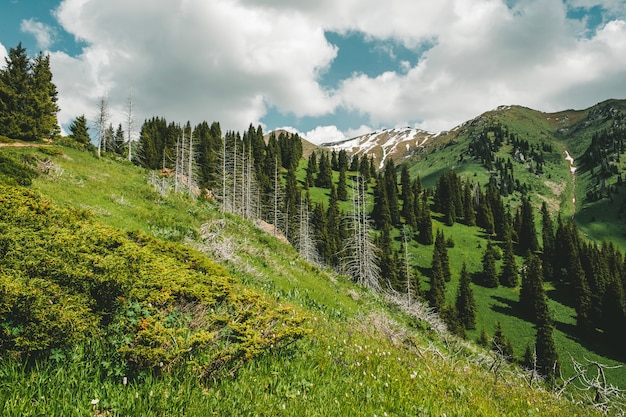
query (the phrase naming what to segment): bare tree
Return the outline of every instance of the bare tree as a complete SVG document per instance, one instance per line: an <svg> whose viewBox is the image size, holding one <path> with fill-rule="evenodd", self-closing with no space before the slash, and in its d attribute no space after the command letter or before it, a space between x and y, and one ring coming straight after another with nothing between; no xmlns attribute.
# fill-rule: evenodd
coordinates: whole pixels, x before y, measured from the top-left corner
<svg viewBox="0 0 626 417"><path fill-rule="evenodd" d="M134 117L134 104L132 90L131 90L128 97L126 109L125 113L126 131L128 151L128 160L132 162L132 141L134 130L134 126L135 122Z"/></svg>
<svg viewBox="0 0 626 417"><path fill-rule="evenodd" d="M366 204L365 200L366 194L365 184L361 176L356 178L356 186L353 190L353 211L351 217L351 228L352 236L347 240L345 248L347 273L356 283L376 292L382 293L383 289L380 282L380 273L378 249L371 236L370 230L371 228L369 219L366 210Z"/></svg>
<svg viewBox="0 0 626 417"><path fill-rule="evenodd" d="M410 226L405 225L402 230L403 237L404 255L404 261L406 282L407 302L409 306L411 303L411 297L413 289L411 285L411 281L412 275L411 277L410 267L408 247L408 235L410 231Z"/></svg>
<svg viewBox="0 0 626 417"><path fill-rule="evenodd" d="M98 133L98 141L97 154L99 158L103 150L106 150L106 140L107 124L110 118L110 114L108 108L108 102L106 96L103 96L100 101L99 108L99 112L97 117L96 126Z"/></svg>
<svg viewBox="0 0 626 417"><path fill-rule="evenodd" d="M315 264L320 264L320 259L316 247L316 243L313 238L314 234L310 222L309 202L307 197L306 199L302 198L300 199L299 212L299 235L297 243L297 247L300 254L306 261Z"/></svg>

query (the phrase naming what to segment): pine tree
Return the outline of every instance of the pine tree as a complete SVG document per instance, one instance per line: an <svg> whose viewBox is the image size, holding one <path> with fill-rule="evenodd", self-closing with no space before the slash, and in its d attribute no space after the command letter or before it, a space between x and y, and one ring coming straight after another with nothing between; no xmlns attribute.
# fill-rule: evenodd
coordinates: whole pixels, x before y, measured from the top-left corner
<svg viewBox="0 0 626 417"><path fill-rule="evenodd" d="M520 291L520 295L519 302L522 310L526 316L535 322L542 313L547 310L547 302L543 285L543 277L541 267L541 262L538 256L530 252L522 276L522 285Z"/></svg>
<svg viewBox="0 0 626 417"><path fill-rule="evenodd" d="M389 208L389 203L387 197L387 193L385 192L384 185L382 181L378 181L374 188L374 202L372 214L372 217L375 221L376 227L379 229L391 225L391 216Z"/></svg>
<svg viewBox="0 0 626 417"><path fill-rule="evenodd" d="M443 231L438 230L436 235L435 242L435 251L439 252L442 264L444 278L446 282L451 282L451 273L449 264L449 260L446 243L445 237Z"/></svg>
<svg viewBox="0 0 626 417"><path fill-rule="evenodd" d="M76 117L69 126L70 136L73 139L78 143L86 147L90 147L91 143L88 131L87 118L83 115Z"/></svg>
<svg viewBox="0 0 626 417"><path fill-rule="evenodd" d="M430 287L426 295L430 305L435 311L442 312L445 306L445 281L441 259L439 252L435 248L433 255L431 265L431 272Z"/></svg>
<svg viewBox="0 0 626 417"><path fill-rule="evenodd" d="M543 247L542 256L542 260L544 275L544 279L548 281L554 279L554 269L552 263L555 246L554 226L545 202L543 202L541 207L542 223L542 241Z"/></svg>
<svg viewBox="0 0 626 417"><path fill-rule="evenodd" d="M476 226L476 211L474 207L474 203L471 188L471 183L467 179L463 187L463 195L464 219L464 223L469 226Z"/></svg>
<svg viewBox="0 0 626 417"><path fill-rule="evenodd" d="M591 335L593 328L593 324L591 314L591 295L589 285L586 278L585 273L581 265L578 257L570 259L570 269L574 284L576 317L576 324L580 331L585 335Z"/></svg>
<svg viewBox="0 0 626 417"><path fill-rule="evenodd" d="M314 176L318 171L316 153L312 152L309 156L308 162L306 170L305 187L307 189L314 186L315 184Z"/></svg>
<svg viewBox="0 0 626 417"><path fill-rule="evenodd" d="M525 253L528 251L536 252L538 249L538 243L535 228L534 218L532 206L529 197L527 197L522 199L522 203L520 209L520 223L518 231L517 229L518 237L518 247L521 253Z"/></svg>
<svg viewBox="0 0 626 417"><path fill-rule="evenodd" d="M537 368L538 372L547 377L549 380L553 380L559 373L559 367L558 356L553 338L553 325L546 305L539 313L537 317L535 347Z"/></svg>
<svg viewBox="0 0 626 417"><path fill-rule="evenodd" d="M419 242L425 245L429 245L433 244L432 222L430 210L428 203L428 198L425 192L421 194L423 194L421 206L421 217L417 219L418 221L419 238Z"/></svg>
<svg viewBox="0 0 626 417"><path fill-rule="evenodd" d="M5 59L6 65L0 69L0 134L14 139L31 141L47 138L52 138L60 132L56 115L59 110L57 103L57 90L52 80L52 73L50 69L50 56L39 53L31 62L20 42L16 48L10 48L8 55Z"/></svg>
<svg viewBox="0 0 626 417"><path fill-rule="evenodd" d="M52 81L53 76L50 67L50 56L39 53L32 62L31 89L33 96L31 97L32 121L33 121L32 134L35 139L47 138L51 139L61 132L58 125L57 114L60 109L57 104L57 90L55 85Z"/></svg>
<svg viewBox="0 0 626 417"><path fill-rule="evenodd" d="M495 257L495 250L490 240L489 240L484 254L482 260L483 269L482 274L482 281L483 285L487 287L494 288L498 286L498 278L496 270Z"/></svg>
<svg viewBox="0 0 626 417"><path fill-rule="evenodd" d="M511 235L510 230L507 234L504 244L503 264L500 276L500 283L505 286L510 287L514 287L518 285L518 273L517 268Z"/></svg>
<svg viewBox="0 0 626 417"><path fill-rule="evenodd" d="M397 180L395 166L392 159L389 159L386 164L383 176L384 187L387 195L387 199L391 218L391 225L399 225L400 221L399 199L398 197Z"/></svg>
<svg viewBox="0 0 626 417"><path fill-rule="evenodd" d="M461 271L459 286L456 299L456 307L460 321L467 330L475 329L476 317L476 305L471 286L471 278L464 260Z"/></svg>
<svg viewBox="0 0 626 417"><path fill-rule="evenodd" d="M330 188L332 183L332 173L331 169L330 162L326 153L322 153L319 159L317 179L316 177L315 186L323 188Z"/></svg>

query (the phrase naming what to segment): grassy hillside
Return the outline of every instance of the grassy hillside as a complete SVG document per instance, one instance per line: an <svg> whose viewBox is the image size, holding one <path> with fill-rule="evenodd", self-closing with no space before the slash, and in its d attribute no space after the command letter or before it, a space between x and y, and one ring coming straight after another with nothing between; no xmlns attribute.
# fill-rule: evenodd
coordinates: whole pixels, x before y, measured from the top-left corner
<svg viewBox="0 0 626 417"><path fill-rule="evenodd" d="M1 188L0 213L3 257L1 311L3 318L0 370L0 406L3 415L295 415L593 415L597 412L546 391L513 366L501 363L496 355L439 332L435 321L424 320L428 314L409 315L392 302L364 292L340 276L304 262L293 249L240 218L221 215L214 203L155 193L148 184L148 173L134 166L67 148L11 149L11 160L26 160L40 172L32 181L33 192L14 187ZM27 346L26 327L40 335L37 346ZM37 327L41 313L50 327ZM29 306L16 315L15 306Z"/></svg>
<svg viewBox="0 0 626 417"><path fill-rule="evenodd" d="M611 241L624 251L626 247L626 223L621 221L626 208L624 184L620 178L626 173L626 153L624 148L611 153L607 144L604 150L604 161L590 160L587 156L594 135L607 131L613 133L611 140L623 140L626 123L626 100L608 100L586 110L568 110L555 113L545 113L518 106L504 106L484 114L438 137L406 161L413 176L419 175L425 185L433 186L441 174L453 169L458 173L482 184L486 183L497 171L486 168L484 163L470 150L471 143L484 133L492 139L494 128L504 130L507 136L511 134L538 150L545 162L539 174L526 154L523 161L516 157L509 141L505 140L502 146L494 152L493 157L513 161L513 176L522 184L527 184L532 191L531 196L537 207L545 200L552 212L560 212L563 217L574 216L581 230L591 239ZM519 205L519 195L513 194L506 198L512 207ZM576 175L570 173L570 164L566 158L566 150L573 159Z"/></svg>

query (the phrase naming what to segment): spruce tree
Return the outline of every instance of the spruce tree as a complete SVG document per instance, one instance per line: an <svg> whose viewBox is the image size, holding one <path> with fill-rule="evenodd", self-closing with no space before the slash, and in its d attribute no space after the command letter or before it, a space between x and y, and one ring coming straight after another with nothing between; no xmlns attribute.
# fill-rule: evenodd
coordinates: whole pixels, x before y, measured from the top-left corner
<svg viewBox="0 0 626 417"><path fill-rule="evenodd" d="M476 305L471 285L471 278L469 273L468 273L466 264L464 260L461 271L459 286L456 299L456 309L458 313L460 321L467 330L475 329L476 317Z"/></svg>
<svg viewBox="0 0 626 417"><path fill-rule="evenodd" d="M533 209L529 197L527 197L522 199L522 203L520 209L520 223L518 231L517 229L518 237L518 246L521 253L525 253L528 251L536 252L538 249L538 243L535 228Z"/></svg>
<svg viewBox="0 0 626 417"><path fill-rule="evenodd" d="M518 285L518 275L517 266L515 261L515 257L511 235L510 230L507 234L504 244L503 264L500 276L500 283L505 286L510 287L514 287Z"/></svg>
<svg viewBox="0 0 626 417"><path fill-rule="evenodd" d="M483 267L482 276L482 281L483 285L487 287L494 288L498 286L498 278L496 270L495 250L490 240L489 240L485 251L483 255L482 262Z"/></svg>
<svg viewBox="0 0 626 417"><path fill-rule="evenodd" d="M535 345L537 369L539 373L545 376L552 381L559 373L559 369L558 356L553 338L553 324L546 304L538 313L536 328L536 338Z"/></svg>
<svg viewBox="0 0 626 417"><path fill-rule="evenodd" d="M389 159L385 166L385 169L383 174L385 190L388 202L392 225L399 225L400 221L399 198L398 196L397 181L395 166L392 159Z"/></svg>
<svg viewBox="0 0 626 417"><path fill-rule="evenodd" d="M377 182L374 188L374 202L372 214L375 224L378 229L382 229L383 227L391 225L391 216L389 207L389 203L387 197L387 193L385 192L384 185L382 181L377 181Z"/></svg>
<svg viewBox="0 0 626 417"><path fill-rule="evenodd" d="M464 223L468 226L476 226L476 211L474 205L470 181L467 179L463 187Z"/></svg>
<svg viewBox="0 0 626 417"><path fill-rule="evenodd" d="M540 315L547 311L547 302L545 292L543 288L543 277L541 267L541 262L538 256L530 252L522 276L522 284L520 290L520 296L519 301L521 309L525 315L527 317L536 323Z"/></svg>
<svg viewBox="0 0 626 417"><path fill-rule="evenodd" d="M83 146L87 147L91 144L89 135L88 130L87 120L85 116L81 115L74 119L69 126L70 133L70 137Z"/></svg>
<svg viewBox="0 0 626 417"><path fill-rule="evenodd" d="M421 216L417 219L418 223L418 228L419 232L418 236L419 242L425 245L429 245L433 244L432 222L430 210L428 203L428 198L426 194L427 193L423 193L422 201L420 205L421 209Z"/></svg>
<svg viewBox="0 0 626 417"><path fill-rule="evenodd" d="M594 327L592 320L591 303L591 295L589 285L583 269L581 265L578 257L570 258L570 267L571 275L573 279L575 295L576 325L583 335L590 335Z"/></svg>
<svg viewBox="0 0 626 417"><path fill-rule="evenodd" d="M330 188L332 183L332 173L331 169L330 162L326 153L322 153L319 158L318 171L317 177L315 181L315 186L323 188Z"/></svg>
<svg viewBox="0 0 626 417"><path fill-rule="evenodd" d="M441 256L438 250L435 248L433 252L431 267L431 272L430 287L426 295L428 302L433 309L438 312L443 312L445 305L445 279L442 264Z"/></svg>
<svg viewBox="0 0 626 417"><path fill-rule="evenodd" d="M546 203L544 201L541 208L542 222L542 243L543 247L542 254L542 259L544 278L547 282L553 280L554 276L554 269L552 263L555 246L554 226L549 212L548 211Z"/></svg>
<svg viewBox="0 0 626 417"><path fill-rule="evenodd" d="M436 235L435 244L435 251L439 252L442 265L442 269L445 282L451 282L451 273L445 237L443 231L438 230Z"/></svg>

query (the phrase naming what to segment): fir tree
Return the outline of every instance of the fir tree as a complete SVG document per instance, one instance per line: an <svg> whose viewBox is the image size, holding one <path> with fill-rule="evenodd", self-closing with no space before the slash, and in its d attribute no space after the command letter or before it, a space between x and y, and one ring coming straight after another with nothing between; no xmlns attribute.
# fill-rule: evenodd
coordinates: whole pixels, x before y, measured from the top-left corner
<svg viewBox="0 0 626 417"><path fill-rule="evenodd" d="M544 275L544 279L548 281L554 279L554 269L552 263L555 246L554 226L545 202L543 202L541 207L542 223L542 241L543 247L542 256L542 260Z"/></svg>
<svg viewBox="0 0 626 417"><path fill-rule="evenodd" d="M558 356L553 338L553 325L546 305L539 313L537 317L535 347L537 368L538 372L547 377L549 380L553 380L559 373L559 369Z"/></svg>
<svg viewBox="0 0 626 417"><path fill-rule="evenodd" d="M534 218L532 206L530 202L530 197L522 198L522 203L520 209L520 223L518 231L517 229L518 237L518 247L521 253L525 253L528 251L536 252L538 249L538 243L535 228Z"/></svg>
<svg viewBox="0 0 626 417"><path fill-rule="evenodd" d="M463 191L464 223L469 226L476 226L476 211L474 205L470 182L467 179L463 187Z"/></svg>
<svg viewBox="0 0 626 417"><path fill-rule="evenodd" d="M490 240L489 240L484 254L482 260L483 269L482 274L482 281L483 285L487 287L494 288L498 286L498 279L496 270L495 257L495 250Z"/></svg>
<svg viewBox="0 0 626 417"><path fill-rule="evenodd" d="M428 203L428 198L425 192L423 194L421 206L421 215L418 219L419 242L425 245L429 245L433 244L432 222L430 210Z"/></svg>
<svg viewBox="0 0 626 417"><path fill-rule="evenodd" d="M518 282L518 275L517 266L515 261L515 257L511 235L510 230L507 234L506 239L504 243L503 264L500 276L500 283L508 287L513 287L517 286Z"/></svg>
<svg viewBox="0 0 626 417"><path fill-rule="evenodd" d="M343 165L339 165L340 170L339 171L339 176L337 188L337 195L339 200L342 201L346 201L348 200L348 196L346 180L346 167Z"/></svg>
<svg viewBox="0 0 626 417"><path fill-rule="evenodd" d="M427 299L430 305L435 311L442 312L445 305L445 280L442 263L441 256L438 250L435 248L432 259L431 266L431 274L430 287L427 293Z"/></svg>
<svg viewBox="0 0 626 417"><path fill-rule="evenodd" d="M435 249L439 254L441 260L443 275L446 283L451 281L451 273L445 237L443 231L438 230L436 235L435 242Z"/></svg>
<svg viewBox="0 0 626 417"><path fill-rule="evenodd" d="M530 252L522 276L522 285L520 291L520 295L519 302L522 310L527 317L536 322L539 316L545 311L547 311L547 302L543 285L543 277L541 267L541 262L538 256Z"/></svg>
<svg viewBox="0 0 626 417"><path fill-rule="evenodd" d="M398 197L397 180L395 166L392 159L389 159L385 166L383 177L385 179L383 180L391 217L391 221L392 225L399 225L400 221L399 199Z"/></svg>
<svg viewBox="0 0 626 417"><path fill-rule="evenodd" d="M471 278L469 273L468 273L465 261L464 260L461 271L459 286L456 299L456 309L458 313L459 320L463 325L465 329L470 330L475 329L476 315L476 305L471 286Z"/></svg>
<svg viewBox="0 0 626 417"><path fill-rule="evenodd" d="M332 173L331 169L330 162L326 153L322 153L319 159L318 172L317 177L315 182L315 186L323 188L330 188L332 183Z"/></svg>
<svg viewBox="0 0 626 417"><path fill-rule="evenodd" d="M591 335L594 326L592 322L591 313L591 295L589 285L586 278L585 273L581 265L578 257L570 259L570 269L574 284L576 317L576 324L580 331L585 335Z"/></svg>
<svg viewBox="0 0 626 417"><path fill-rule="evenodd" d="M87 118L83 115L76 117L69 126L70 133L70 137L80 144L86 147L92 146L88 131Z"/></svg>

